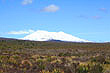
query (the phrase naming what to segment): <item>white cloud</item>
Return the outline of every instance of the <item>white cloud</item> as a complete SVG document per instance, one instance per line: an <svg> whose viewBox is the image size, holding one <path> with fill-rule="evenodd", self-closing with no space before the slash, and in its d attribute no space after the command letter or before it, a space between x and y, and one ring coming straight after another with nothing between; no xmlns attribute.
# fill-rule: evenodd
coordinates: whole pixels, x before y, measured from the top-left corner
<svg viewBox="0 0 110 73"><path fill-rule="evenodd" d="M19 31L14 31L8 32L8 34L17 35L25 34L29 34L34 32L34 30L22 31L23 30Z"/></svg>
<svg viewBox="0 0 110 73"><path fill-rule="evenodd" d="M33 0L23 0L22 5L32 4Z"/></svg>
<svg viewBox="0 0 110 73"><path fill-rule="evenodd" d="M53 4L51 5L50 5L46 7L41 11L45 12L55 12L59 10L59 7Z"/></svg>

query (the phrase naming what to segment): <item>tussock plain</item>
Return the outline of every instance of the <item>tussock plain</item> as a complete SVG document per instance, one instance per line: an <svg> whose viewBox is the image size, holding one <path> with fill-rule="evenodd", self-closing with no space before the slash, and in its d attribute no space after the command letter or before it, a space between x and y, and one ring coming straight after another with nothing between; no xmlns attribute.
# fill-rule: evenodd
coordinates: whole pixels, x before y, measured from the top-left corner
<svg viewBox="0 0 110 73"><path fill-rule="evenodd" d="M109 72L110 68L110 43L81 43L63 42L57 42L53 41L45 42L29 41L12 39L1 39L0 42L0 73L105 73Z"/></svg>

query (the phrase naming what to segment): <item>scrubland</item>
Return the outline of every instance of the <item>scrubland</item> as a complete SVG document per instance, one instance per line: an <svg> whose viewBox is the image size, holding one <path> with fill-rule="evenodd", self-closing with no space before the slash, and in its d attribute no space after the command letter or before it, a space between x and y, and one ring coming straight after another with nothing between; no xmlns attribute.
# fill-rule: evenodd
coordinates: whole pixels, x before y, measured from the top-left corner
<svg viewBox="0 0 110 73"><path fill-rule="evenodd" d="M33 41L15 40L0 40L0 73L110 73L110 43L81 43L63 42L39 42Z"/></svg>

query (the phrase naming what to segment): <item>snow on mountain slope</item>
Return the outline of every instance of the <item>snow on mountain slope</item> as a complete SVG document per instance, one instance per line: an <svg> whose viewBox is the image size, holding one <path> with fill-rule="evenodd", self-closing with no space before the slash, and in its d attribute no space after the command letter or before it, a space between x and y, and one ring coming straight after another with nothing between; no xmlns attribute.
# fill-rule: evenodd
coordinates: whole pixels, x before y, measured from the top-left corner
<svg viewBox="0 0 110 73"><path fill-rule="evenodd" d="M28 40L41 41L55 40L58 40L71 42L90 42L87 40L81 39L76 37L69 34L67 34L63 32L50 32L41 30L37 30L39 31L33 32L33 33L28 35L23 38L24 40Z"/></svg>

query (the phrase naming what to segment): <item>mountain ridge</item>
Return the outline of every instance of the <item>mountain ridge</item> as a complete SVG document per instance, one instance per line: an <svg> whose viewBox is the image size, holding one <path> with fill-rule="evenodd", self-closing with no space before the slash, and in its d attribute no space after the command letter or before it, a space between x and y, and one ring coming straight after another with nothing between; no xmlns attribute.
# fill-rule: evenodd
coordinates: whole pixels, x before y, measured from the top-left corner
<svg viewBox="0 0 110 73"><path fill-rule="evenodd" d="M79 38L63 32L62 31L58 32L50 32L41 30L37 30L39 31L33 32L33 33L28 35L21 39L26 40L42 41L55 40L63 41L72 42L90 42L90 41L82 39Z"/></svg>

